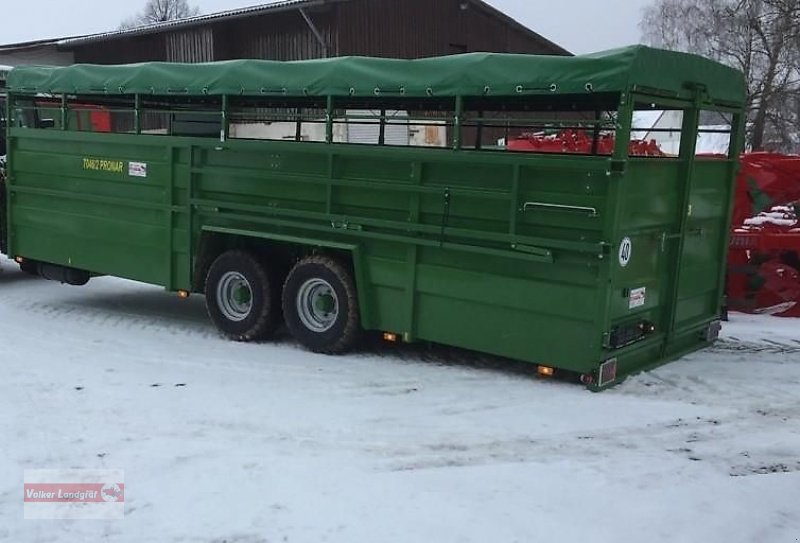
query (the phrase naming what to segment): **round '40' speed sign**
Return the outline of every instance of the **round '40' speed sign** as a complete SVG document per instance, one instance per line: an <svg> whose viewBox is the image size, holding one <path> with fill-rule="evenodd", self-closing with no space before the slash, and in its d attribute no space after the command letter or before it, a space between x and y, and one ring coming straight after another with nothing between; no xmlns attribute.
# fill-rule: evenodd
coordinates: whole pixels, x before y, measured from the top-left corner
<svg viewBox="0 0 800 543"><path fill-rule="evenodd" d="M619 253L618 257L620 266L625 267L629 264L632 254L632 243L631 238L625 237L620 244Z"/></svg>

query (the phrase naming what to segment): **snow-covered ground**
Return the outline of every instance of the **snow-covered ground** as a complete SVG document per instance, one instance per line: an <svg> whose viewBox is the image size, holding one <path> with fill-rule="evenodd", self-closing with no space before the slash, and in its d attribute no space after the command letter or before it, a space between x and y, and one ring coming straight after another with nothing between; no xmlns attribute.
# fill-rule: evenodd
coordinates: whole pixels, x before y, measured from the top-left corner
<svg viewBox="0 0 800 543"><path fill-rule="evenodd" d="M437 543L574 542L797 542L800 538L800 321L734 315L718 345L597 395L571 384L541 380L498 361L442 349L397 348L334 358L306 353L288 341L261 345L233 344L219 338L207 320L201 296L184 301L157 288L104 277L78 289L30 278L6 260L0 275L0 341L3 373L0 388L0 540L14 542L368 542ZM120 521L23 521L22 470L36 468L104 468L125 470L126 518Z"/></svg>

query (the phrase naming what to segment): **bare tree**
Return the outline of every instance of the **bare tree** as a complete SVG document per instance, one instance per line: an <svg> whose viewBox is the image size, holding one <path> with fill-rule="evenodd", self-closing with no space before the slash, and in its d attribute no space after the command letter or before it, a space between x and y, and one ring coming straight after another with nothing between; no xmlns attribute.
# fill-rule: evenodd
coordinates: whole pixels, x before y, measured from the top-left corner
<svg viewBox="0 0 800 543"><path fill-rule="evenodd" d="M200 11L199 8L190 6L187 0L147 0L143 11L136 15L122 22L120 28L125 29L152 24L182 19L199 15Z"/></svg>
<svg viewBox="0 0 800 543"><path fill-rule="evenodd" d="M644 10L641 26L645 41L659 47L696 53L718 60L739 69L744 73L748 83L748 145L755 150L771 149L796 151L800 145L800 0L655 0L653 4Z"/></svg>

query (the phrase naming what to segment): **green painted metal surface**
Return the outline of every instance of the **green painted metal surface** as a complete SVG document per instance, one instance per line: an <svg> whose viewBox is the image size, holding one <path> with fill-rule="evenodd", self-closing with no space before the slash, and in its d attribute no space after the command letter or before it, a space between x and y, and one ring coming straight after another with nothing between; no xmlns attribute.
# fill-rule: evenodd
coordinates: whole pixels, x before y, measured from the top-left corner
<svg viewBox="0 0 800 543"><path fill-rule="evenodd" d="M157 284L172 290L191 289L203 233L258 239L288 245L345 250L352 254L364 327L394 332L405 338L443 343L596 376L602 362L616 358L620 376L661 363L708 344L704 332L718 316L735 161L694 158L698 108L724 107L696 89L691 100L673 102L686 108L685 145L679 157L660 159L626 157L632 104L657 101L657 94L637 94L632 87L621 93L618 138L625 139L613 157L546 155L451 149L432 149L94 133L14 127L10 129L9 254ZM614 344L615 333L646 324L654 328L630 344ZM716 89L713 71L700 79ZM740 119L742 106L723 102ZM729 156L738 156L738 137Z"/></svg>

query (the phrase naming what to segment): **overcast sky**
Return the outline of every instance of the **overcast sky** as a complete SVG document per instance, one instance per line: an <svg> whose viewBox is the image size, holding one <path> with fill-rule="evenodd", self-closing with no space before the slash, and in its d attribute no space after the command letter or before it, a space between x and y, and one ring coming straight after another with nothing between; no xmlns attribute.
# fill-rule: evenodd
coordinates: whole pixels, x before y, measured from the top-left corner
<svg viewBox="0 0 800 543"><path fill-rule="evenodd" d="M640 34L638 24L642 7L652 0L488 0L491 4L510 15L533 30L575 53L591 52L639 42ZM136 12L138 7L144 5L145 0L79 0L75 2L60 0L31 0L27 1L5 0L2 7L2 29L0 33L0 44L4 44L101 32L115 29L121 21ZM190 0L191 4L199 7L205 14L264 3L258 0Z"/></svg>

